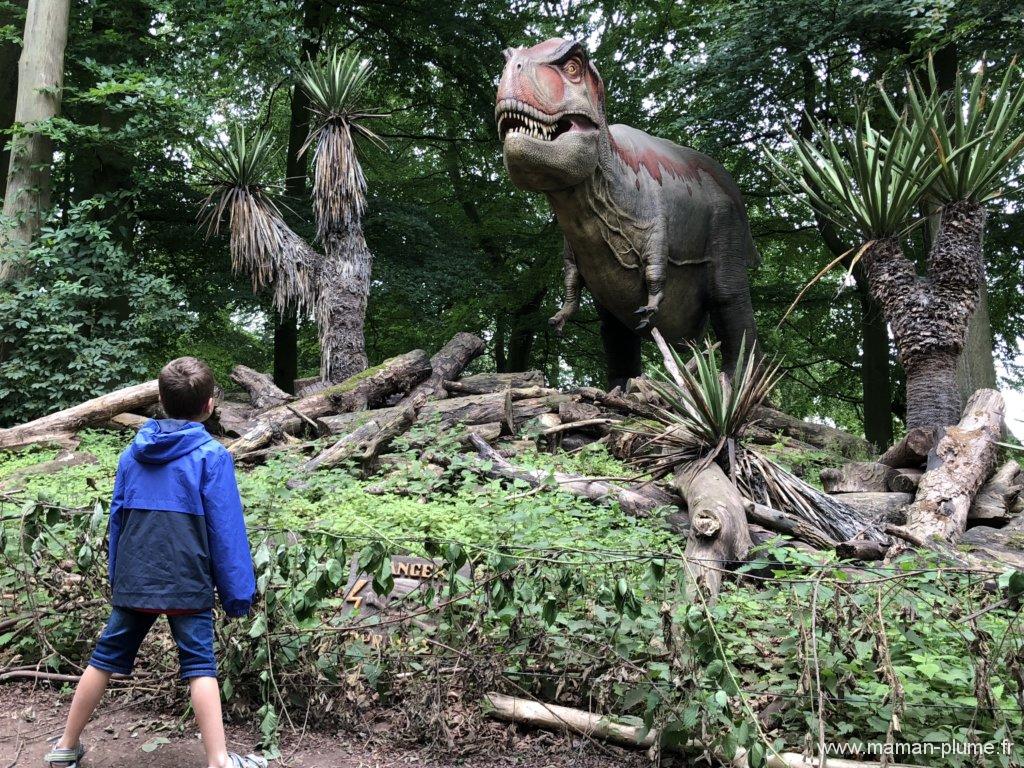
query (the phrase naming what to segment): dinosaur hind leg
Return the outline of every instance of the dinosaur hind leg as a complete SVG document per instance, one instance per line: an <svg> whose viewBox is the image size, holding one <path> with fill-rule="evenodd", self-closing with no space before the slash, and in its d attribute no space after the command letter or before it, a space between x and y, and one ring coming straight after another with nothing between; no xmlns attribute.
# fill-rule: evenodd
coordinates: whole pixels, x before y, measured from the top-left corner
<svg viewBox="0 0 1024 768"><path fill-rule="evenodd" d="M725 371L730 375L734 372L742 342L747 352L757 343L757 332L750 292L748 266L753 245L747 224L728 215L719 227L712 243L711 263L715 265L712 280L712 304L710 308L710 318L715 334L721 345Z"/></svg>
<svg viewBox="0 0 1024 768"><path fill-rule="evenodd" d="M597 306L601 323L600 331L606 359L608 388L612 389L617 386L624 387L629 378L638 377L641 372L641 340L631 328L621 322L605 309Z"/></svg>

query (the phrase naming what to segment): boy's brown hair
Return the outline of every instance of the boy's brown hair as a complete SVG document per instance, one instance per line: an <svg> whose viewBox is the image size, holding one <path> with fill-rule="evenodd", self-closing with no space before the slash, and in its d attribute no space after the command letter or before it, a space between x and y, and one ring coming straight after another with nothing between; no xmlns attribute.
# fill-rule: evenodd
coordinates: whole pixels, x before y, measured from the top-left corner
<svg viewBox="0 0 1024 768"><path fill-rule="evenodd" d="M165 412L169 418L188 419L196 418L205 414L207 405L214 393L215 381L212 372L206 363L194 357L188 356L175 359L166 364L159 374L158 383L159 395Z"/></svg>

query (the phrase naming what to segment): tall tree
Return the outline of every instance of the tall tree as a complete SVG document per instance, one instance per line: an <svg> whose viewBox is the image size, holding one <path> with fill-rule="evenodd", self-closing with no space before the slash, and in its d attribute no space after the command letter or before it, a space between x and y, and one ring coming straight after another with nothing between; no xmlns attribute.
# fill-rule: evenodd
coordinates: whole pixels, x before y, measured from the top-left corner
<svg viewBox="0 0 1024 768"><path fill-rule="evenodd" d="M301 70L300 81L310 98L314 120L308 143L315 142L313 204L318 239L325 251L323 261L318 270L317 312L321 325L321 378L327 381L343 380L367 368L364 326L370 283L372 258L363 233L363 219L366 207L366 181L355 147L356 134L376 142L380 139L362 123L375 115L362 111L360 104L371 69L369 61L361 58L357 52L334 50L319 61L311 61Z"/></svg>
<svg viewBox="0 0 1024 768"><path fill-rule="evenodd" d="M0 199L4 196L11 153L6 148L9 137L4 134L14 124L17 95L18 60L21 52L21 35L24 25L24 13L28 0L16 0L12 2L0 0Z"/></svg>
<svg viewBox="0 0 1024 768"><path fill-rule="evenodd" d="M22 51L19 61L18 92L15 115L17 133L13 138L3 212L4 219L9 222L0 233L0 284L13 276L12 260L16 251L29 245L38 234L43 213L49 208L52 157L52 143L42 124L59 114L64 70L64 57L67 40L70 0L30 0L27 9Z"/></svg>

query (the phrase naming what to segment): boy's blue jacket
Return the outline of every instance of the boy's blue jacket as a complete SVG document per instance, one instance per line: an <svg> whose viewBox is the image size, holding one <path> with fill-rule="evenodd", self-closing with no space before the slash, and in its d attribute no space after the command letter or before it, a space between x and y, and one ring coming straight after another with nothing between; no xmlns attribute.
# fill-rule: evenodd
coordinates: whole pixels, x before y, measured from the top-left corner
<svg viewBox="0 0 1024 768"><path fill-rule="evenodd" d="M109 541L109 570L114 606L154 611L201 611L214 607L214 587L229 616L243 616L249 611L255 591L254 573L241 503L230 454L199 423L172 419L147 421L119 460L110 512Z"/></svg>

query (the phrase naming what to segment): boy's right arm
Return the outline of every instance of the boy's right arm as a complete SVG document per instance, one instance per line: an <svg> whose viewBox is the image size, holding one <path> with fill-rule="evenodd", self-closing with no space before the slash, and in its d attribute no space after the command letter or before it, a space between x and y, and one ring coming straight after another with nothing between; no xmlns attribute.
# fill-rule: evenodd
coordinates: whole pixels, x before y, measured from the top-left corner
<svg viewBox="0 0 1024 768"><path fill-rule="evenodd" d="M124 471L122 467L123 461L119 461L115 477L114 489L110 506L110 514L108 540L108 576L111 586L113 585L117 547L122 525L122 513L124 501Z"/></svg>

